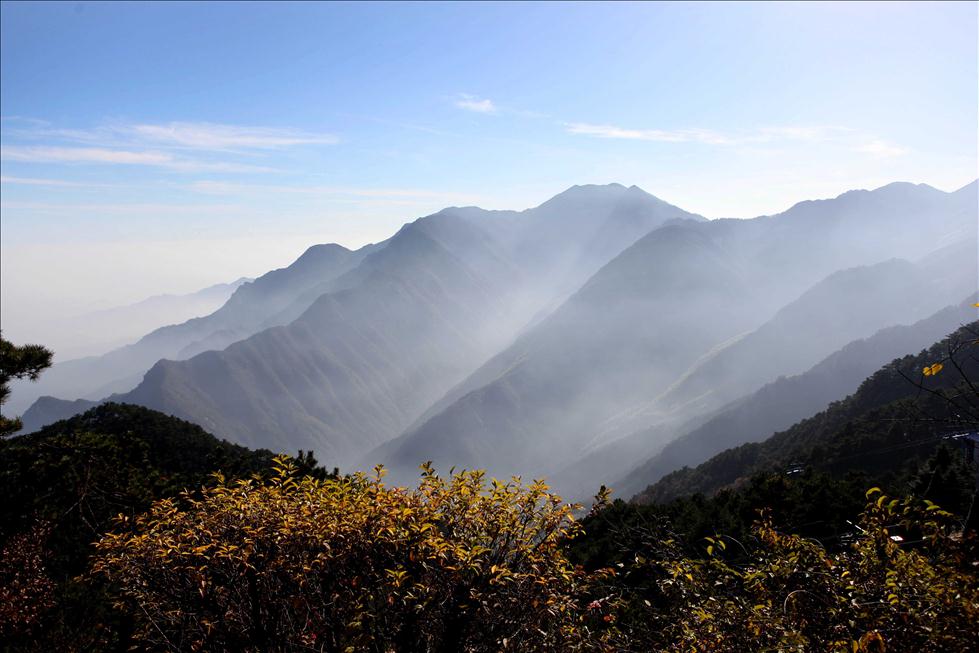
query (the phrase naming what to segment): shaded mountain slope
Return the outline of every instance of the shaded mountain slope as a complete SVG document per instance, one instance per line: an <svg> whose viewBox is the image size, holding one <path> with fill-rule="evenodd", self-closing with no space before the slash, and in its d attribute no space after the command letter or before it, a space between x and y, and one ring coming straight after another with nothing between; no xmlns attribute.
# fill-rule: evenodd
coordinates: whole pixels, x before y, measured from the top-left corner
<svg viewBox="0 0 979 653"><path fill-rule="evenodd" d="M265 330L224 350L208 352L182 362L160 361L138 387L119 399L153 407L196 421L215 433L243 443L289 449L310 448L327 458L343 463L398 434L444 393L504 346L543 303L561 291L570 278L600 264L599 254L588 253L592 229L606 227L606 248L626 247L639 231L688 214L636 189L613 186L575 188L543 205L520 214L469 209L449 209L406 225L387 245L335 280L333 290L322 295L297 319L286 326ZM585 209L577 201L596 195ZM541 263L546 254L555 256L549 264Z"/></svg>
<svg viewBox="0 0 979 653"><path fill-rule="evenodd" d="M618 496L629 497L673 471L685 466L696 465L725 449L765 438L777 431L785 429L855 391L860 383L883 365L906 352L921 350L975 318L974 296L957 306L949 307L911 325L888 327L867 338L851 342L801 375L779 378L746 397L735 401L718 411L703 424L692 429L680 427L678 432L689 431L665 446L660 452L635 469L613 486ZM635 460L635 451L642 449L635 443L631 443L633 458L620 454L619 459L624 461ZM640 433L629 439L645 442L656 436Z"/></svg>
<svg viewBox="0 0 979 653"><path fill-rule="evenodd" d="M368 246L354 253L338 245L318 245L310 248L290 266L270 272L249 283L240 285L223 306L209 315L155 330L134 343L99 356L61 362L56 359L56 364L36 383L17 384L12 392L11 409L17 411L44 395L68 398L100 399L108 394L129 390L156 361L162 358L184 358L207 348L220 348L270 325L269 321L312 285L335 278L355 265L378 246Z"/></svg>
<svg viewBox="0 0 979 653"><path fill-rule="evenodd" d="M893 360L866 379L852 395L760 442L753 442L723 451L695 468L688 467L672 472L644 490L633 499L638 502L666 501L676 497L700 492L708 494L758 472L783 469L790 465L842 472L853 465L865 470L894 467L909 456L934 449L937 437L949 432L958 418L948 402L929 393L921 391L907 379L918 379L931 390L946 390L962 394L964 401L975 403L979 397L968 399L974 391L964 386L962 378L947 364L948 369L934 376L924 378L920 372L924 366L947 359L950 343L963 343L967 348L964 355L957 357L967 377L974 379L979 375L979 358L975 357L979 322L972 322L922 352Z"/></svg>
<svg viewBox="0 0 979 653"><path fill-rule="evenodd" d="M309 286L301 297L326 290L308 310L284 328L271 328L219 352L207 352L182 364L165 360L150 371L138 389L118 398L155 407L198 421L217 433L241 442L291 443L291 448L311 448L338 461L398 434L428 406L507 343L529 319L570 283L601 263L601 256L591 252L591 231L603 226L608 249L623 248L647 228L688 214L636 189L613 186L574 188L567 192L577 198L596 194L599 199L586 212L560 196L545 205L520 213L483 211L475 208L449 209L406 225L383 249L366 256L360 264L325 284ZM280 315L295 309L287 306Z"/></svg>
<svg viewBox="0 0 979 653"><path fill-rule="evenodd" d="M361 460L363 467L380 461L393 467L395 479L409 479L418 462L430 459L449 467L488 467L492 473L555 473L610 440L638 429L609 431L609 420L647 404L684 376L685 371L713 350L723 350L725 342L761 326L789 302L838 269L881 263L883 272L856 288L849 300L864 296L878 312L835 341L831 334L813 333L820 347L773 363L753 379L756 388L780 374L798 373L847 342L893 323L912 321L944 305L941 301L908 310L906 297L928 295L934 288L907 262L886 262L896 256L922 256L931 240L944 243L975 228L975 208L961 195L909 184L894 184L874 191L855 191L831 200L800 203L781 215L748 220L689 221L655 230L602 268L573 296L430 409L399 438ZM716 407L736 396L734 381ZM650 427L663 417L654 413L642 426ZM890 305L872 303L878 290ZM886 276L888 265L899 278L891 284ZM784 323L800 322L789 314ZM783 349L793 355L790 342Z"/></svg>
<svg viewBox="0 0 979 653"><path fill-rule="evenodd" d="M776 376L800 374L828 354L855 339L870 335L886 325L915 322L962 296L952 294L936 280L930 279L923 270L909 262L895 259L874 265L847 269L832 274L776 313L771 320L752 332L711 354L700 362L662 396L658 402L664 410L682 409L703 413L753 391Z"/></svg>
<svg viewBox="0 0 979 653"><path fill-rule="evenodd" d="M209 351L185 361L161 361L149 371L141 384L122 399L192 419L218 434L238 442L288 449L311 448L340 460L354 451L376 444L400 428L444 389L445 378L455 381L488 349L499 345L483 322L499 323L503 318L498 296L461 262L417 228L405 227L386 248L366 261L361 285L322 296L299 318L288 326L267 329L222 351Z"/></svg>
<svg viewBox="0 0 979 653"><path fill-rule="evenodd" d="M742 299L749 294L736 263L732 263L709 237L687 224L667 226L650 233L606 266L556 311L486 366L500 375L493 381L468 393L415 430L377 452L379 460L410 472L420 456L442 464L507 469L516 460L524 471L545 469L565 455L572 455L592 435L592 425L613 407L617 397L634 387L663 388L673 377L672 368L686 364L738 322L733 318L729 327L708 318L719 309L734 317L751 311ZM555 450L554 432L566 433L565 446ZM675 274L662 274L659 265L669 265ZM642 301L622 301L626 293ZM700 301L680 301L695 294Z"/></svg>

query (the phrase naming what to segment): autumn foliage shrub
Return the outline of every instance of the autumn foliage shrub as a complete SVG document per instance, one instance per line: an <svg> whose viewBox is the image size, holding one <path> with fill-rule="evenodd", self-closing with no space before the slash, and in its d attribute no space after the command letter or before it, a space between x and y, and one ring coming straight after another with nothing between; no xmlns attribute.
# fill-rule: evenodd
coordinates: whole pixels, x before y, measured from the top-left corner
<svg viewBox="0 0 979 653"><path fill-rule="evenodd" d="M933 503L909 498L893 499L874 487L868 493L868 503L851 545L831 554L819 541L780 532L764 514L754 528L753 537L743 542L722 536L706 538L693 556L673 539L664 539L645 551L637 552L632 565L623 565L617 577L605 583L605 609L618 615L614 631L606 633L607 641L618 651L695 651L728 652L755 651L944 652L972 650L979 638L979 566L974 535L966 536L954 516ZM642 583L622 582L643 573Z"/></svg>
<svg viewBox="0 0 979 653"><path fill-rule="evenodd" d="M47 555L46 543L50 532L50 525L38 522L28 531L10 538L0 549L0 640L12 640L16 637L31 637L40 624L46 611L55 604L55 584L51 579L45 563Z"/></svg>
<svg viewBox="0 0 979 653"><path fill-rule="evenodd" d="M120 519L117 530L99 541L93 572L118 588L120 602L140 620L138 637L144 647L167 650L468 651L575 650L589 638L578 599L581 574L568 563L559 544L579 531L570 506L548 492L544 483L487 482L481 472L462 472L444 480L426 466L417 489L386 488L380 474L321 480L297 476L291 461L282 457L272 480L248 479L206 488L199 494L161 500L144 516Z"/></svg>

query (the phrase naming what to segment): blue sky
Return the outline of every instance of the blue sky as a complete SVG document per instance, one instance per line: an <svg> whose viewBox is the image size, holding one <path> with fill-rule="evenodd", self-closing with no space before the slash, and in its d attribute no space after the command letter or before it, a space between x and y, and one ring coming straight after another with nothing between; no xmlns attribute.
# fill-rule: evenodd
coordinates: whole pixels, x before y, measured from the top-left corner
<svg viewBox="0 0 979 653"><path fill-rule="evenodd" d="M677 4L292 4L82 3L3 3L0 39L2 297L4 328L26 324L26 315L45 316L130 301L159 292L180 292L285 265L313 242L335 241L352 246L385 238L402 223L451 204L525 209L576 183L634 183L659 197L710 217L748 217L782 211L796 201L906 179L952 191L977 177L977 3Z"/></svg>

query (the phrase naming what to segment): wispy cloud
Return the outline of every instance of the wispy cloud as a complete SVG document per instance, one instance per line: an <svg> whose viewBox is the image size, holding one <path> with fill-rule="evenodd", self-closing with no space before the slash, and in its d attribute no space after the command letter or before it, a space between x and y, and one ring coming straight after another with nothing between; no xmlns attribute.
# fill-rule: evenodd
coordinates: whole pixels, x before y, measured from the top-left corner
<svg viewBox="0 0 979 653"><path fill-rule="evenodd" d="M173 157L166 153L147 151L142 152L101 148L60 147L40 146L4 146L0 151L0 158L15 161L54 163L99 163L145 165L167 165L173 162Z"/></svg>
<svg viewBox="0 0 979 653"><path fill-rule="evenodd" d="M269 172L275 170L267 167L236 163L207 161L178 157L168 152L156 150L132 150L86 147L32 146L11 145L0 148L0 160L40 163L95 164L152 166L187 172Z"/></svg>
<svg viewBox="0 0 979 653"><path fill-rule="evenodd" d="M224 215L231 216L240 214L244 207L234 204L174 203L152 203L148 202L134 203L68 203L37 201L2 201L0 207L5 210L29 211L57 215L71 215L75 216L91 214L100 216L106 214L129 216L155 215L165 217L189 215Z"/></svg>
<svg viewBox="0 0 979 653"><path fill-rule="evenodd" d="M610 139L620 139L665 142L687 142L691 141L715 144L728 144L730 139L713 131L698 129L675 130L641 129L633 129L603 124L575 123L566 123L565 126L568 133Z"/></svg>
<svg viewBox="0 0 979 653"><path fill-rule="evenodd" d="M345 201L349 199L380 201L404 204L429 203L436 202L445 204L458 203L472 203L483 199L471 194L408 188L373 188L318 185L293 185L247 184L223 181L202 180L187 185L188 189L201 194L238 196L248 194L272 195L276 194L309 196L334 201Z"/></svg>
<svg viewBox="0 0 979 653"><path fill-rule="evenodd" d="M463 93L458 95L454 103L456 107L469 111L486 114L492 114L497 113L499 109L490 99L482 98L469 94Z"/></svg>
<svg viewBox="0 0 979 653"><path fill-rule="evenodd" d="M239 126L213 123L172 122L163 124L140 124L113 128L119 133L131 136L138 140L189 148L216 151L238 149L272 149L303 145L320 145L337 143L338 139L335 135L326 133L317 133L285 128Z"/></svg>
<svg viewBox="0 0 979 653"><path fill-rule="evenodd" d="M565 130L571 134L588 136L607 139L618 139L674 143L697 143L724 146L763 143L781 140L806 141L814 142L835 139L849 130L841 127L809 126L780 126L766 127L732 133L724 133L709 129L693 128L673 130L649 129L637 129L605 124L577 123L564 123Z"/></svg>
<svg viewBox="0 0 979 653"><path fill-rule="evenodd" d="M890 158L899 157L905 155L908 151L907 149L880 139L876 139L863 144L854 148L854 151L871 155L877 158Z"/></svg>
<svg viewBox="0 0 979 653"><path fill-rule="evenodd" d="M52 187L85 188L105 188L112 186L109 184L103 184L54 179L34 178L6 176L0 176L0 184Z"/></svg>
<svg viewBox="0 0 979 653"><path fill-rule="evenodd" d="M202 122L132 123L117 122L86 129L63 128L55 127L46 122L17 119L22 126L12 126L7 129L8 133L31 140L40 140L107 145L115 147L157 147L201 150L219 152L232 150L275 149L306 145L328 145L337 143L340 139L334 134L283 127L249 126Z"/></svg>
<svg viewBox="0 0 979 653"><path fill-rule="evenodd" d="M333 134L278 127L245 126L202 122L134 123L112 123L86 129L60 128L45 122L19 119L5 119L5 140L14 142L3 145L0 155L4 160L35 163L150 166L186 173L203 172L244 173L275 172L274 168L253 164L254 157L271 151L300 146L330 145L339 141Z"/></svg>

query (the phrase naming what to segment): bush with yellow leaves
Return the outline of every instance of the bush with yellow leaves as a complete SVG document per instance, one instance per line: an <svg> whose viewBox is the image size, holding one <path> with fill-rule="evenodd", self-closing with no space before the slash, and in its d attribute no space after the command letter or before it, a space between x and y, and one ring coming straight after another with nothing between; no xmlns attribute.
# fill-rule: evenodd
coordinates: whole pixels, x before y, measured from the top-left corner
<svg viewBox="0 0 979 653"><path fill-rule="evenodd" d="M280 458L273 478L220 483L195 495L158 501L149 513L128 521L121 518L116 531L101 538L92 571L118 588L120 600L140 621L139 639L144 647L163 650L348 651L491 651L576 650L589 638L577 597L581 574L568 563L559 544L579 531L569 507L540 483L486 481L482 472L461 472L443 480L426 465L417 489L385 487L381 474L322 480L297 476L290 460Z"/></svg>
<svg viewBox="0 0 979 653"><path fill-rule="evenodd" d="M831 651L862 652L907 651L937 653L972 650L979 638L979 578L974 535L962 534L960 522L935 504L911 498L892 498L873 487L853 543L835 554L814 540L779 532L765 516L756 525L753 538L743 543L723 536L706 538L699 554L690 556L674 541L664 540L653 550L637 556L628 573L645 570L656 591L657 604L638 600L636 590L621 582L609 583L608 608L623 614L611 635L617 651L690 651L739 653L743 651Z"/></svg>

